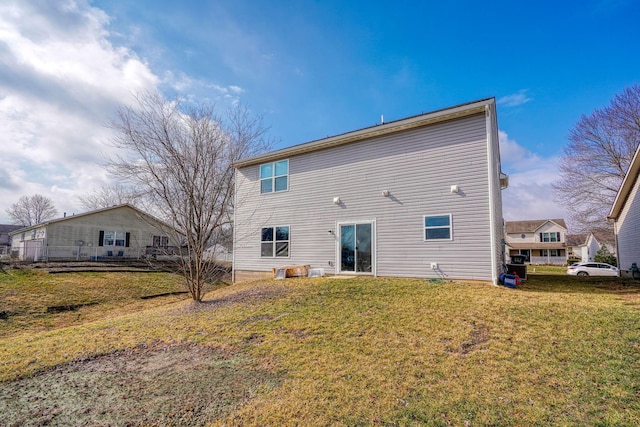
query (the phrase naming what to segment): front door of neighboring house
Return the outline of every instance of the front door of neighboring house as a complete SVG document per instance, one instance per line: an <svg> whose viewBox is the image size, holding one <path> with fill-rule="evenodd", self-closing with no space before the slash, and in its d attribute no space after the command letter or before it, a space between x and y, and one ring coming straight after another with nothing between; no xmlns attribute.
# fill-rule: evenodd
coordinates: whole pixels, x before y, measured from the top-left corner
<svg viewBox="0 0 640 427"><path fill-rule="evenodd" d="M370 274L374 274L375 247L374 246L374 221L364 222L342 223L338 224L339 235L338 254L338 261L339 273Z"/></svg>
<svg viewBox="0 0 640 427"><path fill-rule="evenodd" d="M522 249L524 250L520 250L520 254L526 256L526 260L529 261L530 261L530 258L531 254L529 249Z"/></svg>

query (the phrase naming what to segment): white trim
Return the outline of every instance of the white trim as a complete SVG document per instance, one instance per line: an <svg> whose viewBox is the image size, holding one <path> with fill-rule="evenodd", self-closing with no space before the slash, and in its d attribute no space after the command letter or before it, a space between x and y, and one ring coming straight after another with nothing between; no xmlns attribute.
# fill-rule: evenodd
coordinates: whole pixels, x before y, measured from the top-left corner
<svg viewBox="0 0 640 427"><path fill-rule="evenodd" d="M377 277L377 244L376 219L349 221L342 221L336 222L335 234L336 238L336 256L335 275L347 275L370 276ZM359 224L371 224L371 243L372 247L371 260L371 272L341 271L341 225L357 225Z"/></svg>
<svg viewBox="0 0 640 427"><path fill-rule="evenodd" d="M236 275L236 265L235 260L236 254L237 222L236 224L237 201L237 193L238 195L237 188L238 183L237 179L238 171L237 167L234 171L234 192L233 215L233 233L232 256L232 278L231 283L235 283Z"/></svg>
<svg viewBox="0 0 640 427"><path fill-rule="evenodd" d="M259 254L259 258L264 259L291 259L291 225L279 224L281 225L265 226L261 226L260 229ZM278 241L276 238L276 228L281 228L286 226L288 229L288 238L286 241L288 244L288 256L276 256L276 244ZM272 240L273 248L273 255L269 257L270 256L262 256L262 243L267 243L262 241L262 229L269 228L273 229L273 242ZM285 241L280 240L281 243Z"/></svg>
<svg viewBox="0 0 640 427"><path fill-rule="evenodd" d="M629 195L633 189L636 179L640 179L640 145L634 154L629 167L622 182L607 218L617 221L623 209Z"/></svg>
<svg viewBox="0 0 640 427"><path fill-rule="evenodd" d="M496 231L497 224L495 222L495 210L494 206L495 198L494 199L495 184L493 176L495 166L493 147L494 143L493 138L493 120L491 106L487 104L485 107L485 115L487 146L487 164L489 196L490 245L492 282L496 287L498 284L498 269Z"/></svg>
<svg viewBox="0 0 640 427"><path fill-rule="evenodd" d="M435 242L449 241L453 241L453 222L451 213L447 213L445 214L435 214L423 215L422 220L422 227L423 241L428 242L437 241ZM425 223L426 218L435 217L443 217L448 215L449 219L449 223L448 227L443 226L429 227L430 229L443 228L449 228L449 238L440 238L426 239L426 233L427 227Z"/></svg>
<svg viewBox="0 0 640 427"><path fill-rule="evenodd" d="M261 195L268 194L283 193L289 191L290 175L290 162L288 158L287 159L275 160L271 162L266 162L259 165L258 166L259 186ZM280 163L286 161L287 163L287 171L285 175L276 175L276 163ZM287 188L284 190L276 190L276 178L286 177L287 179ZM261 172L262 166L269 164L272 165L272 176L268 178L262 178ZM270 178L272 185L272 191L268 192L262 192L262 181Z"/></svg>

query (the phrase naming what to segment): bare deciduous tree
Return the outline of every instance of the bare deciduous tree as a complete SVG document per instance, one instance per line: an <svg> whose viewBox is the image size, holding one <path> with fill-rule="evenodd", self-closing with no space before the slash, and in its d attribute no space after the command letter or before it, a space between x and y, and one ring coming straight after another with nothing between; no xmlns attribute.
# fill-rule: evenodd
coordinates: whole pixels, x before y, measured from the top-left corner
<svg viewBox="0 0 640 427"><path fill-rule="evenodd" d="M235 106L224 116L217 115L214 106L209 104L187 105L179 100L168 101L156 94L144 93L137 96L135 106L122 106L111 126L118 132L114 144L122 153L109 161L109 170L116 176L137 188L144 189L156 209L154 213L172 227L174 239L182 239L184 252L178 261L191 297L196 301L201 301L207 285L217 280L222 272L209 257L229 234L232 224L234 185L233 163L242 158L258 154L268 148L267 129L259 117L252 116L245 107Z"/></svg>
<svg viewBox="0 0 640 427"><path fill-rule="evenodd" d="M640 86L633 85L615 96L607 107L595 110L590 116L583 115L570 132L569 142L560 161L560 180L554 187L555 199L569 209L571 222L579 231L610 230L612 226L606 222L606 218L636 150L640 143Z"/></svg>
<svg viewBox="0 0 640 427"><path fill-rule="evenodd" d="M13 204L6 211L9 216L16 225L29 226L38 224L53 218L57 215L57 211L53 202L50 198L39 194L31 196L21 196L17 203Z"/></svg>
<svg viewBox="0 0 640 427"><path fill-rule="evenodd" d="M105 185L88 194L77 197L82 207L88 210L93 210L110 207L115 205L128 204L135 206L143 205L144 195L144 191L140 189L135 189L129 186L118 183L113 185Z"/></svg>

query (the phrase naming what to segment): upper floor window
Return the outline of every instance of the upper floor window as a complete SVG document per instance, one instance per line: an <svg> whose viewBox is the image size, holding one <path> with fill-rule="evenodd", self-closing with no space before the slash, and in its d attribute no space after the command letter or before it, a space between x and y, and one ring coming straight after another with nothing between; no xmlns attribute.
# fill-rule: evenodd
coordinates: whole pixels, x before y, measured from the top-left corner
<svg viewBox="0 0 640 427"><path fill-rule="evenodd" d="M288 182L289 166L288 159L276 162L268 163L260 165L260 183L261 193L267 193L284 191L288 191Z"/></svg>
<svg viewBox="0 0 640 427"><path fill-rule="evenodd" d="M452 223L450 213L445 215L429 216L424 216L425 240L451 240L452 232Z"/></svg>
<svg viewBox="0 0 640 427"><path fill-rule="evenodd" d="M540 233L540 242L560 242L560 232L542 232L544 233Z"/></svg>

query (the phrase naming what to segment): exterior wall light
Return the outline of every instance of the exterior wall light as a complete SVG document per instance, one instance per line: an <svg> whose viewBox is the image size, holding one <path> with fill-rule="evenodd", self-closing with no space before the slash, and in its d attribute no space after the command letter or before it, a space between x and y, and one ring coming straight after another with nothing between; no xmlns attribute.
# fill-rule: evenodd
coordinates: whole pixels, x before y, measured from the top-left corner
<svg viewBox="0 0 640 427"><path fill-rule="evenodd" d="M459 191L459 186L457 185L451 185L450 192L453 193L458 193Z"/></svg>
<svg viewBox="0 0 640 427"><path fill-rule="evenodd" d="M335 205L339 205L341 201L340 198L341 197L334 197L333 200L333 202Z"/></svg>
<svg viewBox="0 0 640 427"><path fill-rule="evenodd" d="M390 191L388 190L383 190L382 192L382 196L385 197L389 197L390 193Z"/></svg>

